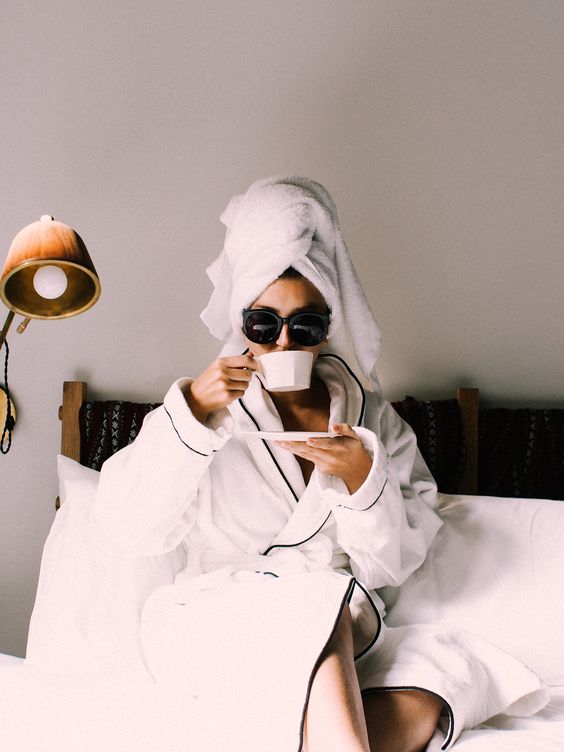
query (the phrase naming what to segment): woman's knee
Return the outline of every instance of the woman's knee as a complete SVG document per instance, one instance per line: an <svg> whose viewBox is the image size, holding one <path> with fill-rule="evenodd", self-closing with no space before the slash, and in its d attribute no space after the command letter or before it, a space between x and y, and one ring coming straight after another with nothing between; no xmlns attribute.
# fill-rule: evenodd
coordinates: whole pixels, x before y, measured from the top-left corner
<svg viewBox="0 0 564 752"><path fill-rule="evenodd" d="M388 690L369 693L363 697L363 701L370 741L371 752L423 752L435 732L442 708L442 701L433 694L420 690Z"/></svg>

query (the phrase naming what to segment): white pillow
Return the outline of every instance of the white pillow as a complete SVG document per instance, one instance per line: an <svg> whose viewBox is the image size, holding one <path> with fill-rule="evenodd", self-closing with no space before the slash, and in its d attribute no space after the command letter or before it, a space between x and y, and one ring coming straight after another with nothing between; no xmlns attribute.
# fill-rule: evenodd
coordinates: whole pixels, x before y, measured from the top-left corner
<svg viewBox="0 0 564 752"><path fill-rule="evenodd" d="M27 662L39 666L103 673L145 673L139 637L140 611L146 599L158 586L170 584L187 562L183 545L165 554L146 556L124 556L115 550L91 520L89 513L95 498L100 473L59 454L57 461L61 507L57 513L44 547L36 598L29 629L27 649Z"/></svg>
<svg viewBox="0 0 564 752"><path fill-rule="evenodd" d="M97 490L100 473L60 454L57 457L57 468L59 483L59 497L61 505L69 498L74 497L78 497L88 502L92 501Z"/></svg>
<svg viewBox="0 0 564 752"><path fill-rule="evenodd" d="M485 638L523 661L549 685L564 684L564 503L557 501L470 496L452 496L440 494L440 511L444 524L432 545L425 562L397 591L384 594L390 608L386 622L391 626L413 623L447 622Z"/></svg>

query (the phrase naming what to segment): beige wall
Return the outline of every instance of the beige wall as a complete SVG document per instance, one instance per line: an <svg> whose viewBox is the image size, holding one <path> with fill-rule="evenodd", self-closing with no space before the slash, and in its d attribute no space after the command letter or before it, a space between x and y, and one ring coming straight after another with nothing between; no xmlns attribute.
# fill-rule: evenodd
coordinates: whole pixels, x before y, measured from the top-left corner
<svg viewBox="0 0 564 752"><path fill-rule="evenodd" d="M0 232L6 250L17 230L47 212L76 228L85 240L102 278L103 296L91 312L64 322L33 322L24 336L11 335L11 383L19 414L12 452L0 459L0 651L23 655L43 543L53 519L59 427L57 413L63 379L86 378L98 396L118 393L131 398L159 398L173 378L201 370L218 349L197 318L211 291L203 270L221 248L222 230L218 217L230 196L257 178L277 173L304 173L324 183L336 198L346 238L384 333L380 372L388 397L450 395L457 384L478 385L488 403L564 405L562 209L562 4L560 0L309 0L141 1L5 0L1 11L0 76L2 111L0 122L2 205Z"/></svg>

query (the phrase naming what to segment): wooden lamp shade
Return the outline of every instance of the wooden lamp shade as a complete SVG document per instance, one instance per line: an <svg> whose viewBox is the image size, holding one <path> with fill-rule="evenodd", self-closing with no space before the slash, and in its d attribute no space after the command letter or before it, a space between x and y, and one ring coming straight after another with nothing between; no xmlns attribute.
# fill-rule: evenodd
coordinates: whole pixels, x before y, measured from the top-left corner
<svg viewBox="0 0 564 752"><path fill-rule="evenodd" d="M0 279L0 297L9 309L28 318L43 319L54 319L74 316L90 308L97 300L101 291L99 279L85 244L77 233L71 228L45 214L41 219L23 228L15 237L11 245ZM63 271L66 278L66 289L57 298L47 298L39 294L34 283L37 271L44 266L57 267Z"/></svg>

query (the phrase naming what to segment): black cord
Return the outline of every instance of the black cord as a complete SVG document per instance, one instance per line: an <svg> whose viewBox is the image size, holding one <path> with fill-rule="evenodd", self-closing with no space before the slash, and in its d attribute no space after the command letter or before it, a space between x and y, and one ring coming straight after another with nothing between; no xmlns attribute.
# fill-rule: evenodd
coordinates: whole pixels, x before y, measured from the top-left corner
<svg viewBox="0 0 564 752"><path fill-rule="evenodd" d="M12 433L15 423L15 419L11 411L11 402L8 383L8 370L9 348L8 343L6 340L4 343L6 349L4 369L4 390L6 394L7 401L6 414L6 418L2 433L0 440L0 452L3 454L7 454L10 449L12 440ZM7 444L5 447L6 437L7 435Z"/></svg>

